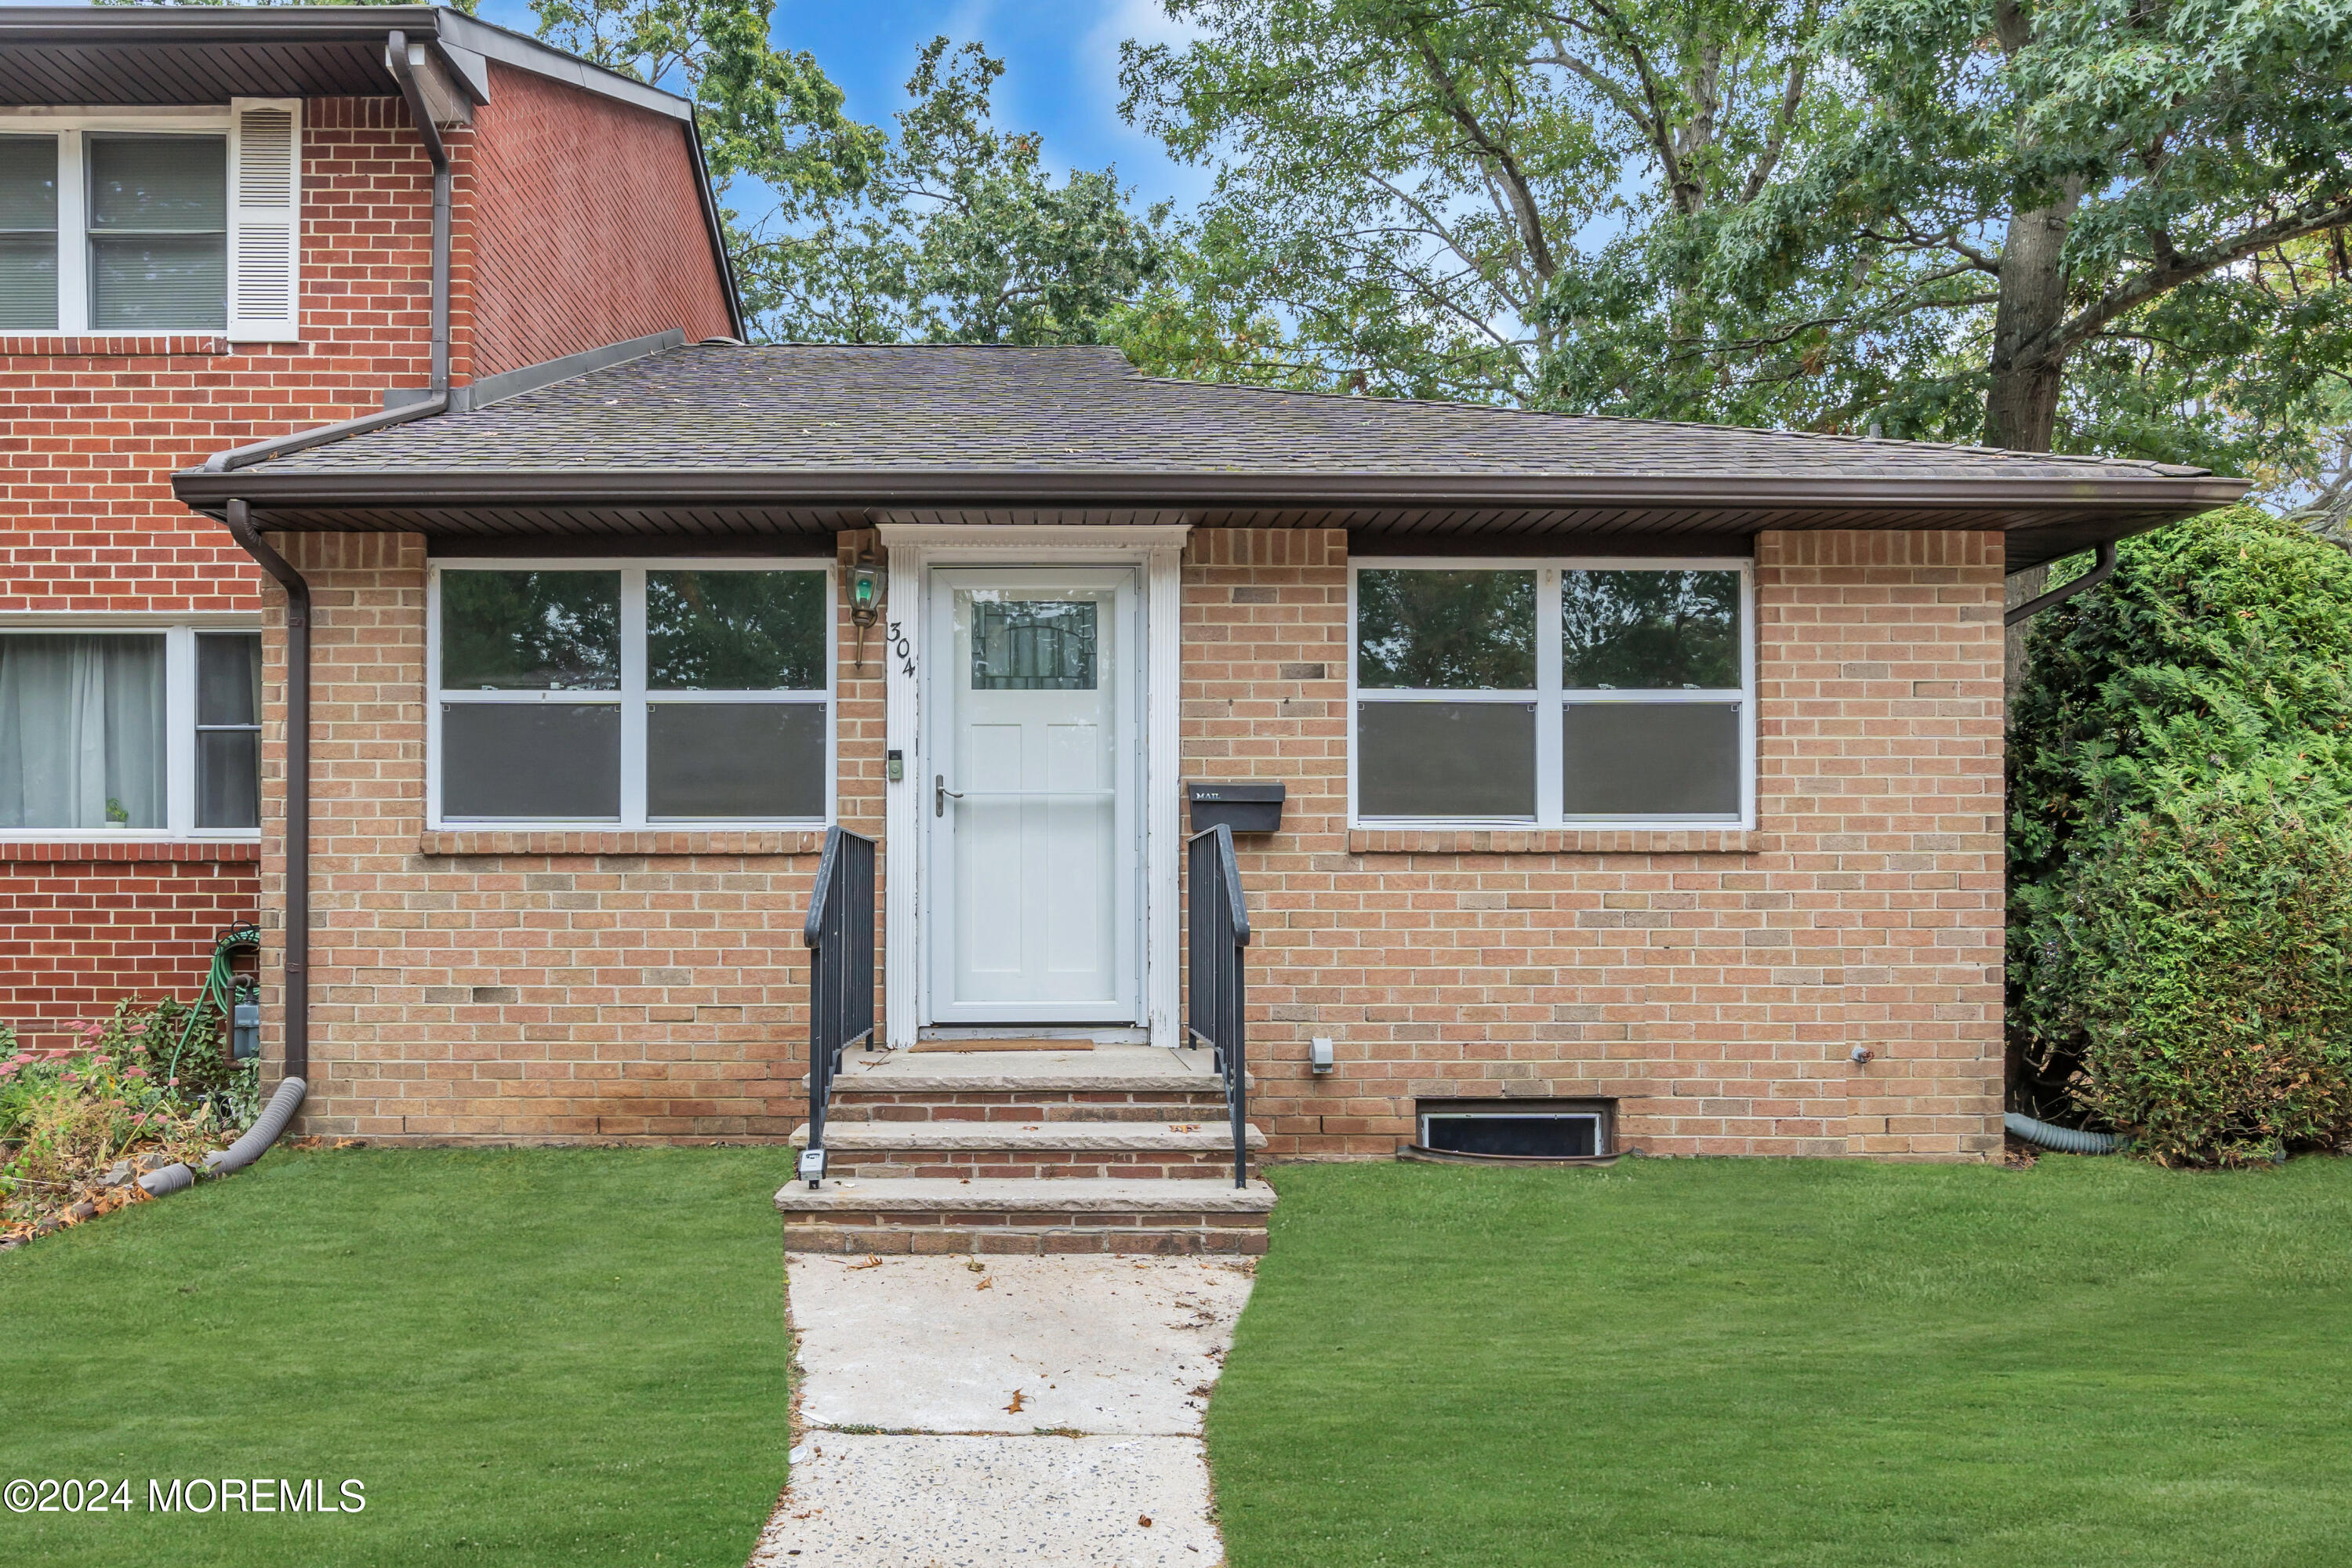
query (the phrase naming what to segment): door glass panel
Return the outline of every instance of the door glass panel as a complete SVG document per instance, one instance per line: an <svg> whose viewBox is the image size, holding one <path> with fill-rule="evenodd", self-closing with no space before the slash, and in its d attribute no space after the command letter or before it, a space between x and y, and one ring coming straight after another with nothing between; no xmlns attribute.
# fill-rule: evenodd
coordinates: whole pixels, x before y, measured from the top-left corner
<svg viewBox="0 0 2352 1568"><path fill-rule="evenodd" d="M648 707L646 750L648 816L660 818L822 819L825 810L825 741L823 705L814 703L730 702L655 702Z"/></svg>
<svg viewBox="0 0 2352 1568"><path fill-rule="evenodd" d="M1358 722L1359 814L1366 817L1526 818L1535 814L1535 707L1534 703L1417 701L1360 702Z"/></svg>
<svg viewBox="0 0 2352 1568"><path fill-rule="evenodd" d="M804 570L772 572L647 572L646 576L648 688L653 690L820 690L825 683L826 579L823 573Z"/></svg>
<svg viewBox="0 0 2352 1568"><path fill-rule="evenodd" d="M976 691L1010 690L1094 690L1097 686L1097 604L1083 601L981 601L972 605L971 641L971 689Z"/></svg>
<svg viewBox="0 0 2352 1568"><path fill-rule="evenodd" d="M620 577L618 572L445 571L441 579L441 687L448 690L617 690L620 684Z"/></svg>
<svg viewBox="0 0 2352 1568"><path fill-rule="evenodd" d="M1569 703L1563 716L1564 812L1571 817L1613 816L1704 816L1736 818L1740 809L1740 763L1739 704L1727 702Z"/></svg>
<svg viewBox="0 0 2352 1568"><path fill-rule="evenodd" d="M617 818L619 812L620 709L617 703L479 702L442 704L443 816L451 819L572 820Z"/></svg>

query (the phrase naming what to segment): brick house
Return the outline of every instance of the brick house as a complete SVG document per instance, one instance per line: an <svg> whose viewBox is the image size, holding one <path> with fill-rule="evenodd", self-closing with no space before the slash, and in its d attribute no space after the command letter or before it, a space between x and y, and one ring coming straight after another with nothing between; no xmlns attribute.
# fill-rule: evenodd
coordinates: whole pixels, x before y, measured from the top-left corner
<svg viewBox="0 0 2352 1568"><path fill-rule="evenodd" d="M740 331L688 106L512 33L433 8L0 8L0 1015L37 1044L131 995L187 994L204 971L216 931L261 912L257 681L267 579L232 538L173 499L171 473L265 437L446 395L451 407L530 382L537 365L636 340L690 342Z"/></svg>
<svg viewBox="0 0 2352 1568"><path fill-rule="evenodd" d="M1215 904L1187 831L1280 784L1279 825L1231 839L1245 919L1249 1119L1271 1156L1387 1155L1402 1145L1979 1159L2000 1139L2003 574L2226 503L2243 489L2202 469L1153 381L1108 349L696 345L658 349L479 408L344 433L235 469L178 476L184 501L275 540L316 605L310 797L312 1128L387 1140L782 1140L807 1118L811 1040L856 1032L810 1016L814 888L830 827L877 842L875 1041L845 1058L828 1152L882 1182L1214 1166L1202 1147L1120 1145L1117 1122L1214 1121L1182 1046L1202 1016L1201 910ZM824 1245L884 1245L887 1226L861 1188ZM1052 1074L983 1046L1091 1048ZM1157 1058L1176 1074L1118 1082L1113 1062ZM1051 1139L1090 1105L1089 1157ZM286 643L268 641L274 715Z"/></svg>

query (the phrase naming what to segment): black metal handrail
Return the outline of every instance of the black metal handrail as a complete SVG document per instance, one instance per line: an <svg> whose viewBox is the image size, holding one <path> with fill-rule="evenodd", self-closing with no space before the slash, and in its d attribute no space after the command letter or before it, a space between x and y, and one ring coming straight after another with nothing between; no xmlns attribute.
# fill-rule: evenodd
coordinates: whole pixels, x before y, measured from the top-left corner
<svg viewBox="0 0 2352 1568"><path fill-rule="evenodd" d="M1233 1140L1235 1186L1247 1185L1244 952L1251 936L1229 826L1219 824L1191 837L1188 843L1189 1041L1209 1044L1223 1079Z"/></svg>
<svg viewBox="0 0 2352 1568"><path fill-rule="evenodd" d="M803 929L804 945L811 951L808 1150L822 1153L830 1092L845 1048L862 1043L870 1050L874 1037L875 894L876 850L874 840L835 826L828 830ZM822 1172L821 1158L810 1178L813 1186Z"/></svg>

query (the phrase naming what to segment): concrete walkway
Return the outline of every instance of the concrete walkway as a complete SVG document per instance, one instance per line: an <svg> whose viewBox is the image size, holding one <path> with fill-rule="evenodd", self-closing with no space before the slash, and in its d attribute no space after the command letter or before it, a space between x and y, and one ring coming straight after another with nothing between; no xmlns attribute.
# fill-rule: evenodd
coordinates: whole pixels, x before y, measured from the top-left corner
<svg viewBox="0 0 2352 1568"><path fill-rule="evenodd" d="M790 1488L751 1559L752 1568L1211 1568L1223 1562L1201 1436L1202 1412L1253 1280L1248 1261L1216 1258L1145 1258L1118 1256L860 1258L795 1253L788 1258L791 1315L800 1366Z"/></svg>

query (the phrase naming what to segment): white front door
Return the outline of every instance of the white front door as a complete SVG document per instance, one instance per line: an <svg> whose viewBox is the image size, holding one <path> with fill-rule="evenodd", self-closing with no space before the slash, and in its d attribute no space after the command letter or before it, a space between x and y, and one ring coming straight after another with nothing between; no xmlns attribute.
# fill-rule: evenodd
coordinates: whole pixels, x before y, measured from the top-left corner
<svg viewBox="0 0 2352 1568"><path fill-rule="evenodd" d="M924 920L930 1022L964 1024L1135 1023L1141 1018L1139 953L1140 638L1136 574L1131 568L940 569L930 574L929 613L924 797L927 852Z"/></svg>

